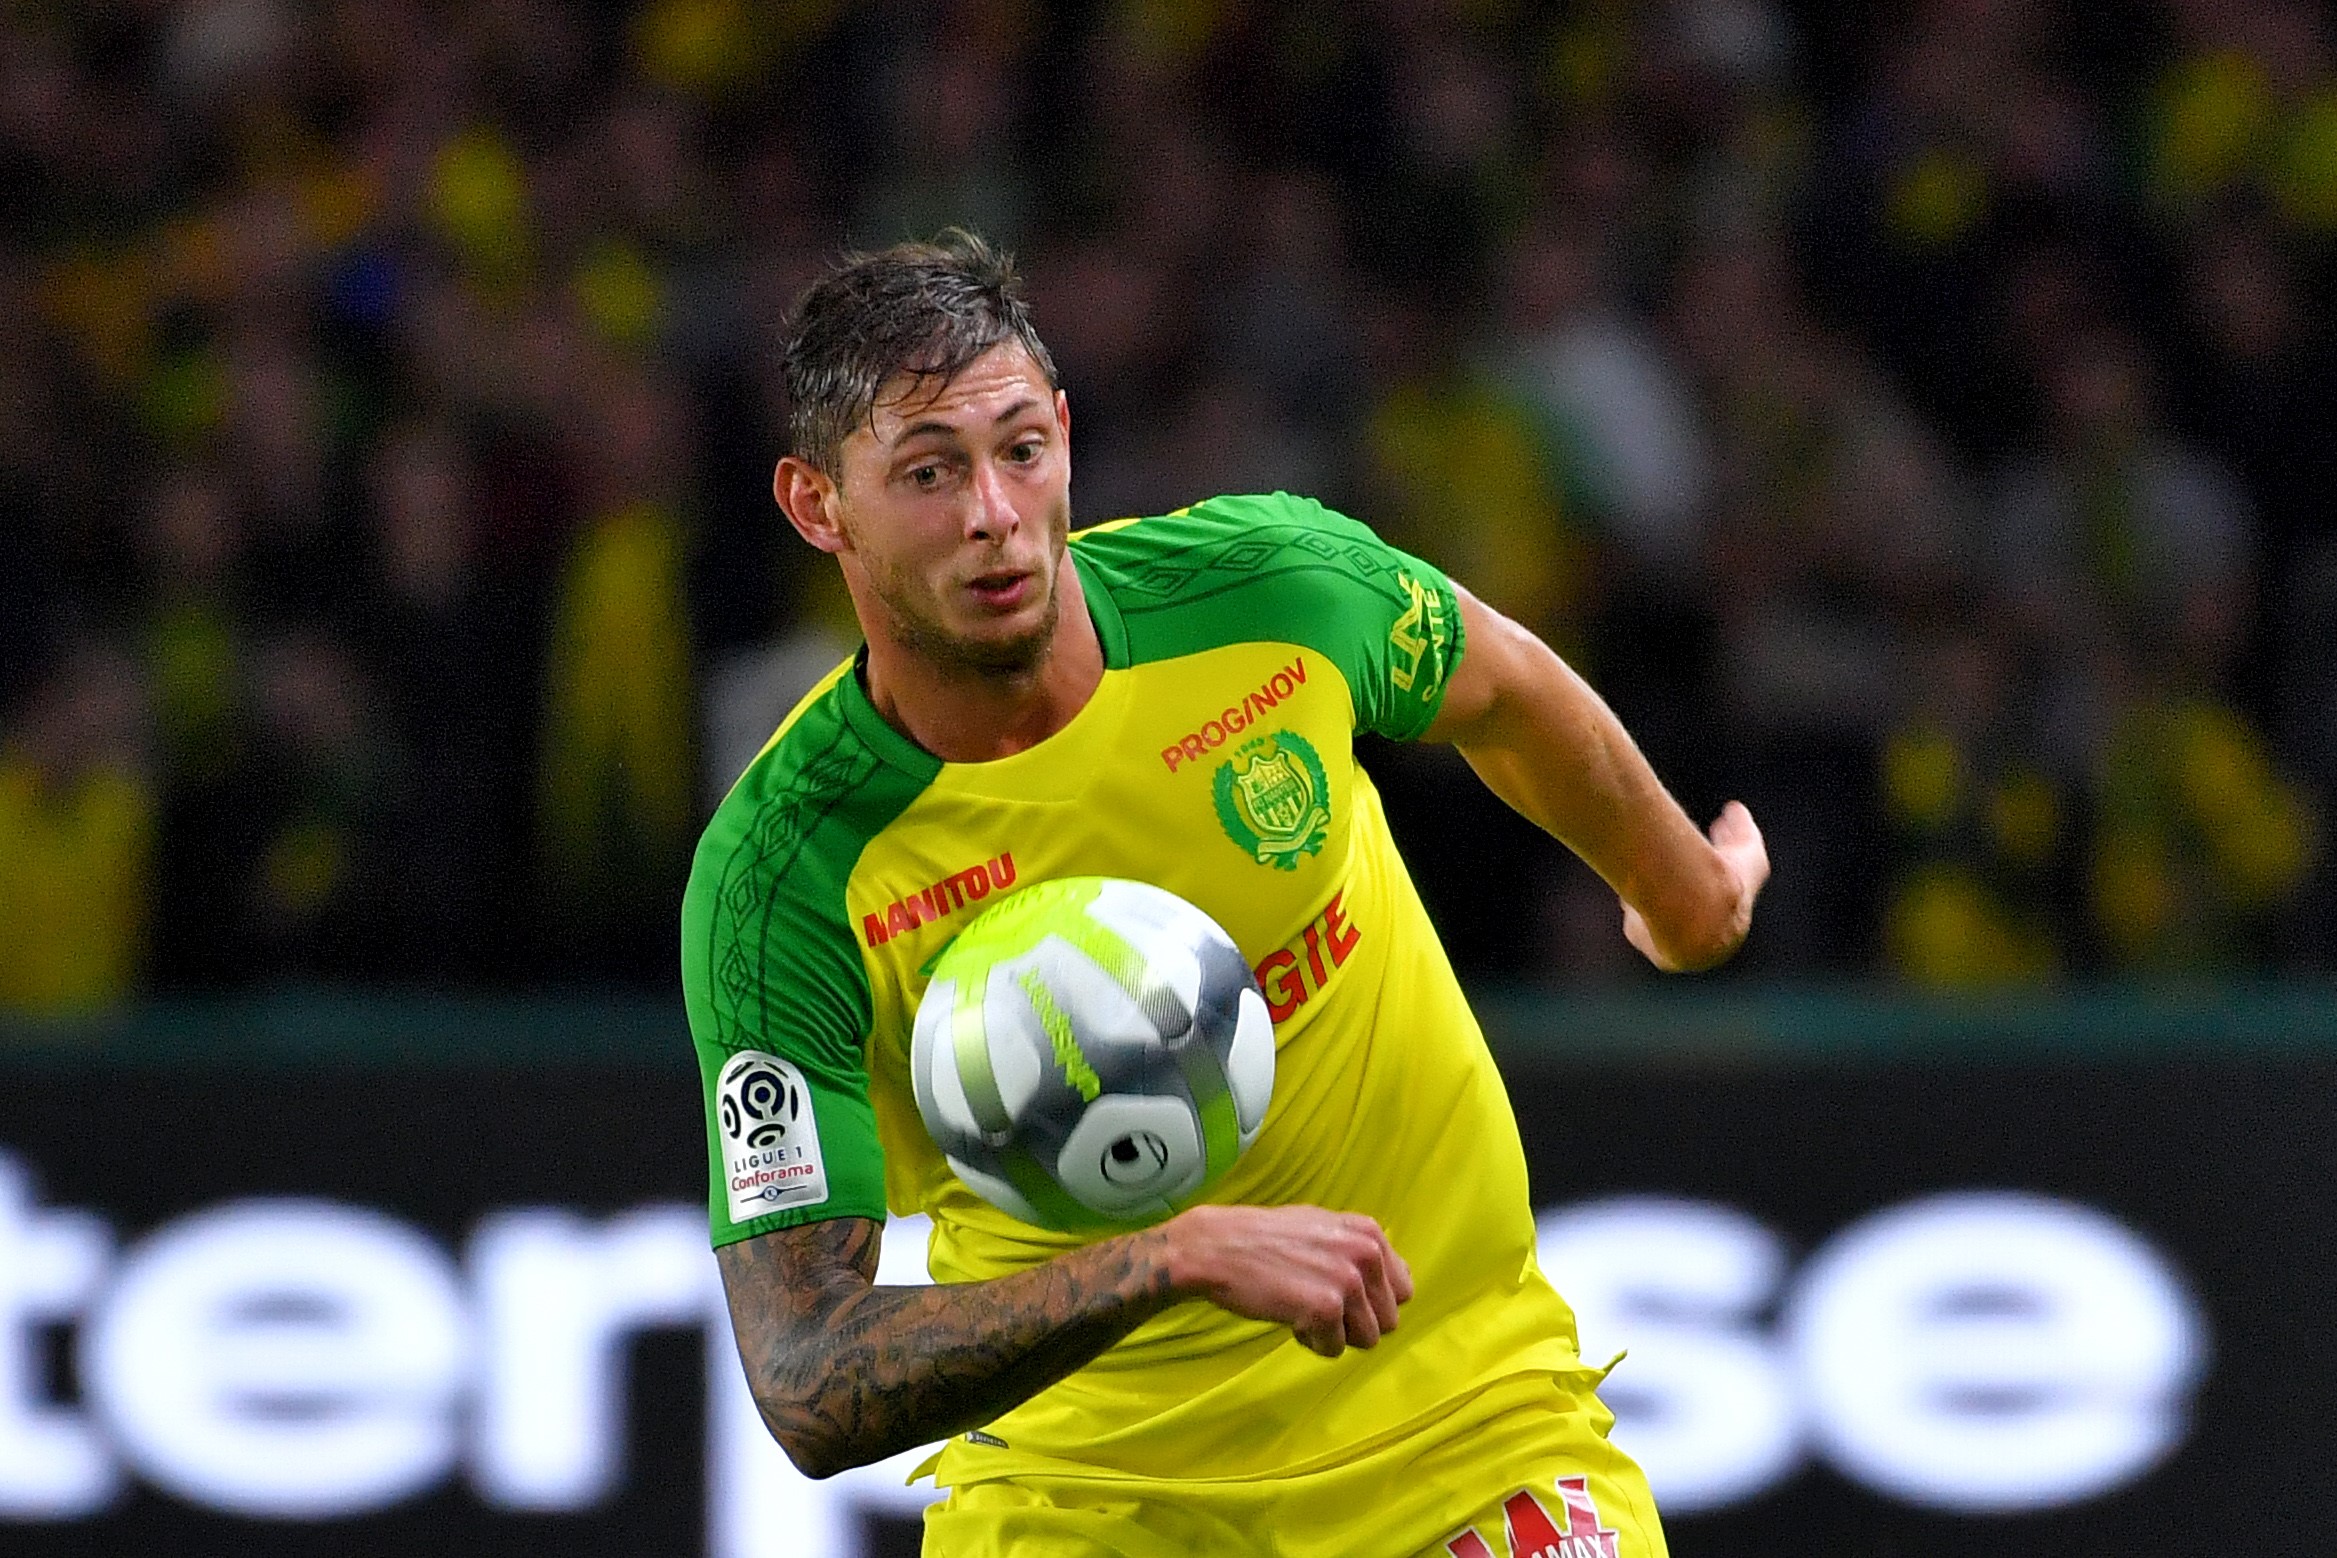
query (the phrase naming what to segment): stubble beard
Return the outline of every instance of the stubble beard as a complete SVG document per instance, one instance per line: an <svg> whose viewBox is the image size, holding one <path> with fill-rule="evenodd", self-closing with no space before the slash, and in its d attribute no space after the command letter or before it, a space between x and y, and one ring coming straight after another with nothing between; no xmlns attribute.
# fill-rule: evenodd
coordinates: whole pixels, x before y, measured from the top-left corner
<svg viewBox="0 0 2337 1558"><path fill-rule="evenodd" d="M1056 587L1065 554L1058 552L1046 577L1046 598L1041 618L1027 630L1002 639L955 632L931 609L913 580L894 570L871 570L866 577L888 619L892 636L903 648L944 673L984 678L1021 676L1037 670L1048 657L1060 619L1060 594Z"/></svg>
<svg viewBox="0 0 2337 1558"><path fill-rule="evenodd" d="M1008 638L989 638L955 632L945 623L918 580L899 566L870 567L863 575L898 644L944 674L983 679L1020 677L1039 670L1051 652L1061 615L1060 574L1070 564L1067 544L1070 516L1067 496L1051 515L1045 574L1046 597L1040 620L1029 629Z"/></svg>
<svg viewBox="0 0 2337 1558"><path fill-rule="evenodd" d="M903 646L943 670L988 677L1007 677L1034 672L1047 659L1060 619L1060 598L1050 577L1042 618L1027 631L1001 640L954 633L940 623L902 609L898 602L887 601L897 636Z"/></svg>

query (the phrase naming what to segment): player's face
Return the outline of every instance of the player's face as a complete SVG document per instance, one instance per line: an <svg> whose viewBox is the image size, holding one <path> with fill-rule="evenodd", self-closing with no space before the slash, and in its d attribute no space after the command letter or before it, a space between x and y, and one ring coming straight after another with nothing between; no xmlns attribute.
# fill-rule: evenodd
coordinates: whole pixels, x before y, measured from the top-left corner
<svg viewBox="0 0 2337 1558"><path fill-rule="evenodd" d="M1019 342L992 348L944 386L908 385L880 394L870 424L849 435L840 453L836 498L848 578L901 644L941 664L986 670L1023 671L1040 663L1060 617L1056 584L1068 530L1069 424L1067 403Z"/></svg>

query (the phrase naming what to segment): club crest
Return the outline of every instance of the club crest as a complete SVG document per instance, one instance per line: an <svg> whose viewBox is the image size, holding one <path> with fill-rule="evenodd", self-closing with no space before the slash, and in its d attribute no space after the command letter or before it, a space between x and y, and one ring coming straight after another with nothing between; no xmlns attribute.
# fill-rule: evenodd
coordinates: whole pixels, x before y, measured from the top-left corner
<svg viewBox="0 0 2337 1558"><path fill-rule="evenodd" d="M1214 775L1213 790L1217 814L1229 838L1261 864L1295 871L1301 856L1317 853L1326 841L1330 820L1328 779L1318 756L1306 739L1286 730L1245 743Z"/></svg>

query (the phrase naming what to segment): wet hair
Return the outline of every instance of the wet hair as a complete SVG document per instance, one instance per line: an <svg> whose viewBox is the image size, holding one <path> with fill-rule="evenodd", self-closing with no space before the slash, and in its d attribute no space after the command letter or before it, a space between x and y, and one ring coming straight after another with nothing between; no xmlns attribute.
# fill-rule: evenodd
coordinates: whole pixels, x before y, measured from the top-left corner
<svg viewBox="0 0 2337 1558"><path fill-rule="evenodd" d="M874 253L847 255L837 267L806 290L791 313L783 359L792 452L825 473L836 476L841 446L854 429L870 424L878 397L899 375L938 391L973 362L1003 342L1017 341L1029 352L1052 390L1058 383L1052 359L1035 331L1012 258L970 231L951 227L931 242L903 243Z"/></svg>

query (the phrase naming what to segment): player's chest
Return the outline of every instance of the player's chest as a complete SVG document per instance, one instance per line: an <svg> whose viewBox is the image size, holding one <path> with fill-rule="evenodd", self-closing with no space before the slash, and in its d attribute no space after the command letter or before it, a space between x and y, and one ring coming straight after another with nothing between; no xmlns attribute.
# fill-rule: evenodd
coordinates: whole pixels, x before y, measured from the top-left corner
<svg viewBox="0 0 2337 1558"><path fill-rule="evenodd" d="M1094 707L1058 737L1005 763L949 769L865 851L847 886L847 908L873 973L902 1001L913 1004L934 955L997 895L1043 880L1092 874L1152 882L1196 903L1226 928L1253 961L1270 955L1317 913L1345 873L1355 795L1351 698L1337 670L1315 652L1286 645L1249 644L1112 674Z"/></svg>

